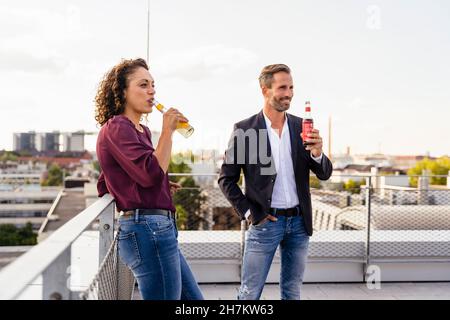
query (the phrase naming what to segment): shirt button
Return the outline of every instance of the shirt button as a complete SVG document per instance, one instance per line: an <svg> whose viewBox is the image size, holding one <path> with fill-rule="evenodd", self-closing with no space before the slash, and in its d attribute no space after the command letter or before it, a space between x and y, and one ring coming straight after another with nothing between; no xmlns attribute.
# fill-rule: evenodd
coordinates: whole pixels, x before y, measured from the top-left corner
<svg viewBox="0 0 450 320"><path fill-rule="evenodd" d="M271 201L271 199L267 199L267 202L270 203Z"/></svg>

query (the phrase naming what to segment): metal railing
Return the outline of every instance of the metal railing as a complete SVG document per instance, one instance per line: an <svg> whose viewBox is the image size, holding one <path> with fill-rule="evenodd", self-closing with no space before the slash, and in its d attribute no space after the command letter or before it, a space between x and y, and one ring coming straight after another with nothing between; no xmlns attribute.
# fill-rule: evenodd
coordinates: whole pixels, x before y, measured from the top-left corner
<svg viewBox="0 0 450 320"><path fill-rule="evenodd" d="M98 252L100 265L112 247L114 236L114 219L115 211L113 198L109 195L105 195L53 233L49 237L7 266L0 273L0 300L9 299L18 299L38 277L42 275L42 299L46 300L73 299L80 299L79 293L71 291L70 280L70 275L72 263L72 245L85 230L99 219L99 248ZM117 259L114 264L118 265Z"/></svg>
<svg viewBox="0 0 450 320"><path fill-rule="evenodd" d="M450 262L450 187L430 185L430 177L419 176L418 188L405 185L405 176L353 176L338 176L342 181L312 183L313 221L314 234L309 252L310 260L324 261L358 262L364 265L361 281L365 280L369 266L380 261L415 261ZM117 241L114 237L115 221L114 200L107 194L55 232L48 238L0 272L0 299L16 299L39 274L43 276L43 299L131 299L134 287L133 274L119 261L117 249ZM180 231L213 231L234 230L241 233L238 254L241 259L244 249L246 224L240 220L216 184L217 175L201 175L175 174L170 178L176 180L184 186L173 198L179 214L178 227ZM81 294L71 291L67 281L69 276L67 271L71 263L71 246L80 234L93 223L99 218L99 268L94 278ZM217 245L210 255L201 252L202 259L226 255L219 250L230 250ZM199 247L190 250L191 257L196 255L195 250L204 250ZM403 183L392 183L396 179L403 179Z"/></svg>

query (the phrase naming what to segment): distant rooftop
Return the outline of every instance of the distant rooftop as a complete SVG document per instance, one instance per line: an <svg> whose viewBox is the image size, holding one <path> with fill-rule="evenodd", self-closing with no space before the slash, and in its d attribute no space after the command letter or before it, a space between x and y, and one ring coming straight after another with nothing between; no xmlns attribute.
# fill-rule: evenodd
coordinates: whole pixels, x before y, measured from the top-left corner
<svg viewBox="0 0 450 320"><path fill-rule="evenodd" d="M60 200L55 209L49 218L43 230L44 233L47 232L55 231L86 208L86 200L83 188L74 188L72 189L65 189L63 194ZM56 218L52 219L52 216Z"/></svg>
<svg viewBox="0 0 450 320"><path fill-rule="evenodd" d="M58 191L57 190L51 191L35 190L37 191L23 191L19 192L11 191L4 191L0 192L0 201L5 200L28 199L26 200L47 199L55 199L58 193Z"/></svg>
<svg viewBox="0 0 450 320"><path fill-rule="evenodd" d="M18 204L2 204L0 207L0 213L3 212L29 211L31 212L34 211L48 211L51 207L51 203L20 203Z"/></svg>

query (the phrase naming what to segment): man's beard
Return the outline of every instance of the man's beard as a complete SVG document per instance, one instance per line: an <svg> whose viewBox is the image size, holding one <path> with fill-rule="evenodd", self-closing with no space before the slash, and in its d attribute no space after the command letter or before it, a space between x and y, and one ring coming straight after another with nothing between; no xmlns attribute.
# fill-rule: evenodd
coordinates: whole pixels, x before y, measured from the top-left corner
<svg viewBox="0 0 450 320"><path fill-rule="evenodd" d="M290 108L290 101L291 100L287 99L282 98L283 102L282 103L281 99L277 99L276 97L272 97L271 102L272 103L270 103L275 110L279 112L283 112L289 109ZM289 102L288 104L284 104L285 100Z"/></svg>

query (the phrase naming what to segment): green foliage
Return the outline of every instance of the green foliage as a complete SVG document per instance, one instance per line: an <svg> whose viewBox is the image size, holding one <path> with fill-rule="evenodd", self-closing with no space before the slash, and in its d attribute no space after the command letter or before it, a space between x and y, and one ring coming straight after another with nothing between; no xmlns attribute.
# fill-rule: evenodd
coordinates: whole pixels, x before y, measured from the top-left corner
<svg viewBox="0 0 450 320"><path fill-rule="evenodd" d="M42 182L42 186L61 186L63 182L63 173L60 167L56 164L52 164L48 171L48 177Z"/></svg>
<svg viewBox="0 0 450 320"><path fill-rule="evenodd" d="M37 242L37 234L33 233L32 225L29 221L24 227L18 228L12 224L8 224L0 225L0 246L9 246L30 245L35 245Z"/></svg>
<svg viewBox="0 0 450 320"><path fill-rule="evenodd" d="M0 157L0 161L2 162L13 161L17 161L18 158L16 154L12 152L8 151L5 151Z"/></svg>
<svg viewBox="0 0 450 320"><path fill-rule="evenodd" d="M187 213L185 209L184 209L182 205L176 205L177 219L177 228L180 230L185 230L187 229L187 225L186 224L188 219L187 218Z"/></svg>
<svg viewBox="0 0 450 320"><path fill-rule="evenodd" d="M314 176L310 176L309 181L311 189L312 188L316 189L320 189L322 188L320 180L316 177Z"/></svg>
<svg viewBox="0 0 450 320"><path fill-rule="evenodd" d="M177 210L180 220L177 225L181 230L189 228L189 229L194 230L198 229L200 222L202 222L201 213L201 205L206 199L206 197L201 195L201 190L192 177L188 176L170 176L170 181L181 184L182 188L173 195L173 202ZM183 160L183 154L178 154L173 157L177 157L174 162L172 159L169 165L169 173L191 173L191 168Z"/></svg>
<svg viewBox="0 0 450 320"><path fill-rule="evenodd" d="M418 175L422 175L423 170L428 170L431 175L448 175L450 168L450 157L442 157L435 160L431 160L426 158L416 163L414 167L409 169L407 173L410 176L409 181L411 187L417 187L418 181L418 177L413 177ZM447 177L431 177L431 185L445 185Z"/></svg>
<svg viewBox="0 0 450 320"><path fill-rule="evenodd" d="M92 163L93 169L100 173L101 173L101 169L100 165L98 161L93 161Z"/></svg>
<svg viewBox="0 0 450 320"><path fill-rule="evenodd" d="M178 153L173 156L169 164L168 172L173 173L191 173L192 170L187 163L190 158L188 158L184 155L182 153ZM179 177L171 177L171 181L177 182L179 179Z"/></svg>
<svg viewBox="0 0 450 320"><path fill-rule="evenodd" d="M30 151L26 150L22 150L18 152L19 156L26 157L31 157L32 155L32 153Z"/></svg>
<svg viewBox="0 0 450 320"><path fill-rule="evenodd" d="M360 182L349 179L348 181L344 183L343 189L353 194L359 194L361 191L361 185L365 185L365 180L360 181Z"/></svg>

